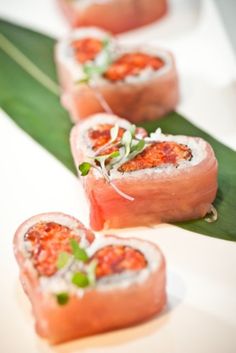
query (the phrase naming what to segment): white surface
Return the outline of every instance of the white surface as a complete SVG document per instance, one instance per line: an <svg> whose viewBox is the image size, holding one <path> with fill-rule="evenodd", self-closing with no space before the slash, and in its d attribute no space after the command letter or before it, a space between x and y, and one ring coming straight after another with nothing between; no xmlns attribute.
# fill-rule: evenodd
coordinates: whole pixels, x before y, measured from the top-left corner
<svg viewBox="0 0 236 353"><path fill-rule="evenodd" d="M62 211L73 215L86 223L88 212L82 189L74 176L48 153L14 125L2 112L0 118L0 195L1 199L0 242L1 255L0 260L1 297L0 304L0 345L2 353L41 353L48 352L73 353L77 352L96 353L141 353L149 351L155 353L206 353L236 353L236 243L200 236L172 226L162 225L152 229L135 229L116 233L122 236L136 236L158 242L167 258L169 303L168 308L160 317L137 327L88 338L57 347L51 347L35 336L29 304L19 284L17 266L14 259L12 248L12 238L15 230L22 221L34 214L46 211ZM182 102L179 109L195 122L230 146L236 147L236 84L235 61L217 13L211 1L206 0L201 10L198 1L175 0L179 7L174 9L169 18L156 25L147 28L122 37L126 41L138 39L144 41L149 38L172 49L176 55L182 83ZM7 17L53 35L60 35L66 32L67 27L55 6L55 0L42 0L37 2L28 0L0 0L0 15ZM185 10L180 6L185 3L189 4Z"/></svg>

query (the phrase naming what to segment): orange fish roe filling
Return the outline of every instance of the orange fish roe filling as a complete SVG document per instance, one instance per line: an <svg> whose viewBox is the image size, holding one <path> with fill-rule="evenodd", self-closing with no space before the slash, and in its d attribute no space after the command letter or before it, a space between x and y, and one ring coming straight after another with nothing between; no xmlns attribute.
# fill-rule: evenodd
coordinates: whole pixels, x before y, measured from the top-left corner
<svg viewBox="0 0 236 353"><path fill-rule="evenodd" d="M89 139L90 139L92 143L92 147L95 151L110 141L111 137L110 133L111 127L112 129L114 125L108 124L99 124L101 125L97 125L95 129L90 129L88 133ZM125 130L124 128L119 128L118 135L116 141L114 141L114 143L118 142L122 137Z"/></svg>
<svg viewBox="0 0 236 353"><path fill-rule="evenodd" d="M125 54L110 66L104 75L106 79L113 81L123 80L126 76L131 75L138 75L144 68L150 67L155 70L157 70L164 66L163 60L157 57L154 57L150 55L142 53L129 53Z"/></svg>
<svg viewBox="0 0 236 353"><path fill-rule="evenodd" d="M33 263L39 274L45 276L50 276L54 274L57 270L57 265L56 267L58 257L61 252L66 252L71 253L71 249L69 241L71 239L76 239L79 243L80 238L76 235L74 231L65 226L58 224L54 222L42 222L37 224L30 228L27 234L25 235L24 240L30 242L32 246L31 254Z"/></svg>
<svg viewBox="0 0 236 353"><path fill-rule="evenodd" d="M130 247L126 246L121 246L111 245L101 249L97 251L93 258L97 260L96 273L96 278L99 279L105 276L121 273L125 271L137 271L141 270L147 266L147 262L143 254L139 251Z"/></svg>
<svg viewBox="0 0 236 353"><path fill-rule="evenodd" d="M131 160L123 164L119 169L119 171L124 172L130 172L139 170L144 169L157 167L165 164L169 164L178 165L179 162L185 160L191 160L192 156L191 150L188 146L174 142L169 142L158 142L154 143L149 146L141 153Z"/></svg>
<svg viewBox="0 0 236 353"><path fill-rule="evenodd" d="M74 50L75 56L78 61L82 64L90 60L94 60L95 58L99 53L102 49L103 45L101 40L97 39L89 38L83 38L85 39L75 40L71 43L71 45Z"/></svg>

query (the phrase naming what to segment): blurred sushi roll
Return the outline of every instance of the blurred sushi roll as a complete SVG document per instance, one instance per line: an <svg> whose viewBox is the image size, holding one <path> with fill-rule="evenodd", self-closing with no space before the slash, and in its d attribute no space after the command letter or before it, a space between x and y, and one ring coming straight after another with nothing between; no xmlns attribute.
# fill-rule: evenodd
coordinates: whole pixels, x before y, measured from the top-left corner
<svg viewBox="0 0 236 353"><path fill-rule="evenodd" d="M97 26L116 34L140 27L151 23L159 19L167 13L168 5L166 0L69 0L58 0L60 6L72 27L87 26Z"/></svg>
<svg viewBox="0 0 236 353"><path fill-rule="evenodd" d="M72 109L73 102L72 99L72 92L78 85L83 83L86 77L86 73L92 70L93 68L98 70L108 66L111 60L112 54L114 52L115 40L111 37L109 33L96 28L82 28L72 32L64 39L58 42L55 49L55 58L57 66L58 76L61 89L62 104L74 115Z"/></svg>
<svg viewBox="0 0 236 353"><path fill-rule="evenodd" d="M77 45L73 43L73 48L77 48L77 52L72 49L71 41L62 41L58 43L56 51L56 60L58 68L59 80L62 87L62 103L69 112L74 122L84 119L93 114L101 112L113 113L136 123L141 121L158 119L176 108L179 100L179 92L178 77L173 56L170 52L160 48L135 46L127 48L120 45L107 34L84 29L71 35L78 38L83 36L85 44L81 45L81 40L77 40ZM94 42L97 35L105 37L99 44ZM99 47L100 51L96 57L91 56Z"/></svg>
<svg viewBox="0 0 236 353"><path fill-rule="evenodd" d="M80 222L67 215L52 213L32 217L17 229L14 240L14 250L20 269L21 282L31 302L35 319L37 333L52 344L56 344L98 333L129 326L145 320L158 313L164 308L166 301L166 278L165 259L157 246L149 242L136 239L123 239L112 236L101 236L95 240L93 234L82 226Z"/></svg>
<svg viewBox="0 0 236 353"><path fill-rule="evenodd" d="M116 116L105 114L97 114L78 124L72 129L71 138L71 148L74 160L90 204L90 225L95 230L100 230L106 228L117 228L139 226L145 226L162 222L177 222L203 218L211 209L211 205L216 196L218 164L214 152L209 144L201 138L178 135L164 135L159 129L148 137L143 128L141 131L127 121Z"/></svg>

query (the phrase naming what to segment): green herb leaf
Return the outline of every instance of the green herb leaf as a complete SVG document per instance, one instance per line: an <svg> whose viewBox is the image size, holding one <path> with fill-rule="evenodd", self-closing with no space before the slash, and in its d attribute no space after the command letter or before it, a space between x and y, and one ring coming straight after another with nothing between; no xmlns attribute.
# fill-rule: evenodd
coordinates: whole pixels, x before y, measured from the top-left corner
<svg viewBox="0 0 236 353"><path fill-rule="evenodd" d="M81 173L81 176L85 176L88 175L89 172L92 166L91 164L87 162L83 162L83 163L79 165L79 169Z"/></svg>
<svg viewBox="0 0 236 353"><path fill-rule="evenodd" d="M96 274L97 260L92 260L88 266L87 268L87 272L88 278L90 285L94 285L96 281Z"/></svg>
<svg viewBox="0 0 236 353"><path fill-rule="evenodd" d="M90 77L88 76L85 77L77 81L78 84L88 84L90 80Z"/></svg>
<svg viewBox="0 0 236 353"><path fill-rule="evenodd" d="M112 152L109 156L109 158L118 158L120 156L120 152L119 151L116 151Z"/></svg>
<svg viewBox="0 0 236 353"><path fill-rule="evenodd" d="M89 286L89 281L88 277L85 273L81 272L75 272L77 273L73 274L71 281L73 284L80 288L84 288Z"/></svg>
<svg viewBox="0 0 236 353"><path fill-rule="evenodd" d="M101 163L102 163L106 162L104 161L110 158L116 158L120 156L120 152L119 151L115 151L109 154L100 156L96 156L95 159L96 160Z"/></svg>
<svg viewBox="0 0 236 353"><path fill-rule="evenodd" d="M130 148L132 140L132 135L130 131L128 130L126 130L122 137L122 141L121 142L125 147L125 157L127 157L128 156L130 152Z"/></svg>
<svg viewBox="0 0 236 353"><path fill-rule="evenodd" d="M106 65L98 66L91 64L86 64L83 66L83 70L86 75L90 78L94 75L101 74L103 74L106 70L107 66Z"/></svg>
<svg viewBox="0 0 236 353"><path fill-rule="evenodd" d="M59 305L64 305L68 303L69 299L69 294L65 292L60 293L56 294L56 298Z"/></svg>
<svg viewBox="0 0 236 353"><path fill-rule="evenodd" d="M70 254L66 252L61 252L58 257L57 262L57 266L58 270L59 270L65 267L68 262L69 258L70 258Z"/></svg>
<svg viewBox="0 0 236 353"><path fill-rule="evenodd" d="M117 138L118 136L119 131L119 127L118 124L115 124L115 126L111 128L110 132L111 138L110 143L114 142Z"/></svg>
<svg viewBox="0 0 236 353"><path fill-rule="evenodd" d="M81 262L86 262L89 258L85 250L81 248L79 244L75 239L71 239L70 241L70 245L72 250L72 253L76 260L83 261Z"/></svg>
<svg viewBox="0 0 236 353"><path fill-rule="evenodd" d="M131 147L131 153L133 152L137 152L137 153L142 151L145 146L145 142L144 140L140 140L139 142Z"/></svg>
<svg viewBox="0 0 236 353"><path fill-rule="evenodd" d="M133 138L135 137L136 127L136 125L132 124L129 130Z"/></svg>
<svg viewBox="0 0 236 353"><path fill-rule="evenodd" d="M102 40L102 45L104 49L108 47L110 43L110 39L107 37Z"/></svg>

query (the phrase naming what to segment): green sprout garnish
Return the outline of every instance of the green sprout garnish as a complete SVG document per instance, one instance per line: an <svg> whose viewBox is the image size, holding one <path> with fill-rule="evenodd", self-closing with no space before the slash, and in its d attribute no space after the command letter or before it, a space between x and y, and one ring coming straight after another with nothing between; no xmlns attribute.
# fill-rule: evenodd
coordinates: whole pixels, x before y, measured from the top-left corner
<svg viewBox="0 0 236 353"><path fill-rule="evenodd" d="M79 261L85 262L88 261L89 258L86 252L83 248L81 248L79 244L75 239L71 239L70 241L70 245L72 249L72 253L75 259Z"/></svg>
<svg viewBox="0 0 236 353"><path fill-rule="evenodd" d="M92 157L90 157L90 162L84 162L79 165L78 168L82 176L86 176L92 168L96 169L97 171L101 173L104 178L119 195L132 202L134 199L133 197L123 192L111 181L110 174L111 169L118 163L121 164L134 158L138 154L142 152L146 145L146 141L144 139L140 139L135 135L136 129L136 125L131 125L130 128L125 131L120 139L118 139L119 132L119 128L118 123L111 128L110 133L110 140L96 151ZM116 148L116 150L109 154L103 154L108 148Z"/></svg>
<svg viewBox="0 0 236 353"><path fill-rule="evenodd" d="M122 137L121 144L123 144L125 148L125 153L124 157L127 158L130 153L131 148L132 136L131 132L128 130L126 130L123 135Z"/></svg>
<svg viewBox="0 0 236 353"><path fill-rule="evenodd" d="M79 169L81 173L81 176L86 176L89 172L92 166L91 164L87 162L82 162L84 163L80 164Z"/></svg>
<svg viewBox="0 0 236 353"><path fill-rule="evenodd" d="M130 150L131 153L135 152L138 153L142 152L145 146L145 142L144 140L140 140L137 144L133 145Z"/></svg>
<svg viewBox="0 0 236 353"><path fill-rule="evenodd" d="M62 306L63 305L67 304L69 300L69 296L68 293L64 292L56 294L56 297L58 304Z"/></svg>
<svg viewBox="0 0 236 353"><path fill-rule="evenodd" d="M97 262L96 260L92 260L88 266L87 269L88 278L90 285L94 285L96 281L96 272Z"/></svg>
<svg viewBox="0 0 236 353"><path fill-rule="evenodd" d="M73 280L71 280L73 284L80 288L85 288L89 286L90 284L88 277L88 275L82 272L75 272L77 273L73 274L72 279Z"/></svg>
<svg viewBox="0 0 236 353"><path fill-rule="evenodd" d="M57 262L57 266L58 270L59 270L65 267L67 264L70 257L70 254L66 252L61 252L58 257Z"/></svg>
<svg viewBox="0 0 236 353"><path fill-rule="evenodd" d="M70 239L70 245L72 254L65 252L61 252L58 257L57 262L57 267L60 272L58 274L64 278L68 278L67 275L69 271L73 270L73 266L77 263L81 263L79 268L82 268L82 270L74 272L71 277L71 283L79 288L84 288L95 285L96 279L96 271L97 261L93 260L89 263L89 257L85 249L81 248L78 242L74 239ZM69 293L65 292L60 293L56 294L56 298L59 305L64 305L70 300ZM82 267L80 266L82 262Z"/></svg>

